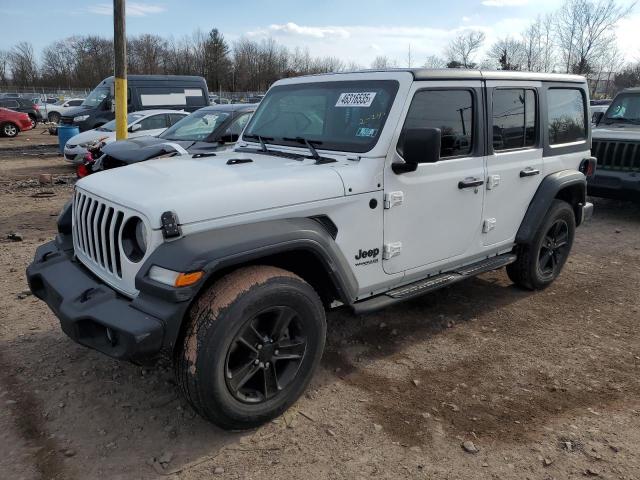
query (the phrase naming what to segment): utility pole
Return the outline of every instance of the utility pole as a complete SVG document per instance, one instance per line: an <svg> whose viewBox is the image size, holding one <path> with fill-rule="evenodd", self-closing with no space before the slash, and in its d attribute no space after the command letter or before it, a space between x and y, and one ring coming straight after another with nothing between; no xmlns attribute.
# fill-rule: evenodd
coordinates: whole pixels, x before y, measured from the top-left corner
<svg viewBox="0 0 640 480"><path fill-rule="evenodd" d="M125 0L114 0L114 44L115 66L115 109L116 131L116 140L122 140L127 139L127 70L126 47L125 5Z"/></svg>

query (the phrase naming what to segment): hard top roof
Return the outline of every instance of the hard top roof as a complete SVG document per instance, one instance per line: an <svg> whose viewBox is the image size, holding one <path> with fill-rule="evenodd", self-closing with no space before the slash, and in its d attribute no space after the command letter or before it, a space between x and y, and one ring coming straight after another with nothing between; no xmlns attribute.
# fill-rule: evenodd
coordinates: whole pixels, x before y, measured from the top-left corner
<svg viewBox="0 0 640 480"><path fill-rule="evenodd" d="M489 80L527 80L557 82L585 83L586 79L582 76L569 74L545 73L533 72L505 71L478 70L472 69L459 69L455 68L445 69L405 68L396 68L392 69L372 69L344 72L339 72L334 74L362 73L385 72L407 72L412 74L415 80L462 80L466 79ZM319 77L324 74L318 74Z"/></svg>

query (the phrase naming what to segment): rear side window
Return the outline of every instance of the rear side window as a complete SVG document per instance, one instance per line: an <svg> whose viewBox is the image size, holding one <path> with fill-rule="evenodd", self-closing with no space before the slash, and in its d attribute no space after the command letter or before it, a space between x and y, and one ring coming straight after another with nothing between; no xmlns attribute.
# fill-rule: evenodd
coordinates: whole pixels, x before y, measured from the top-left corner
<svg viewBox="0 0 640 480"><path fill-rule="evenodd" d="M78 106L82 104L82 100L72 100L68 102L69 107L70 106Z"/></svg>
<svg viewBox="0 0 640 480"><path fill-rule="evenodd" d="M493 123L492 127L493 137L493 147L495 151L523 148L534 146L536 142L536 95L533 89L495 89L493 95Z"/></svg>
<svg viewBox="0 0 640 480"><path fill-rule="evenodd" d="M176 123L185 117L185 115L177 114L169 114L169 117L171 125L175 124Z"/></svg>
<svg viewBox="0 0 640 480"><path fill-rule="evenodd" d="M472 152L474 127L473 120L473 96L470 90L425 90L417 92L414 96L405 121L404 129L431 128L439 128L441 132L441 159L467 155Z"/></svg>
<svg viewBox="0 0 640 480"><path fill-rule="evenodd" d="M548 126L549 144L554 145L586 140L585 103L581 89L560 88L551 88L547 92Z"/></svg>
<svg viewBox="0 0 640 480"><path fill-rule="evenodd" d="M159 87L152 87L142 86L137 88L140 98L141 106L146 108L157 107L201 107L206 105L204 91L200 88L194 88L173 86Z"/></svg>

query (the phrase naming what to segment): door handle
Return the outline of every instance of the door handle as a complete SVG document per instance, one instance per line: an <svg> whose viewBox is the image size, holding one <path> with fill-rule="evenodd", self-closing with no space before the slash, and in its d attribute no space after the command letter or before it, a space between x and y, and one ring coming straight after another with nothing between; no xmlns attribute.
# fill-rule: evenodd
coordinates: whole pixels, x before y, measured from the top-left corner
<svg viewBox="0 0 640 480"><path fill-rule="evenodd" d="M478 187L484 184L484 180L476 178L468 178L466 179L458 182L458 188L460 189L473 188Z"/></svg>
<svg viewBox="0 0 640 480"><path fill-rule="evenodd" d="M540 174L540 169L527 168L525 169L520 171L520 174L519 174L521 178L526 177L534 176Z"/></svg>

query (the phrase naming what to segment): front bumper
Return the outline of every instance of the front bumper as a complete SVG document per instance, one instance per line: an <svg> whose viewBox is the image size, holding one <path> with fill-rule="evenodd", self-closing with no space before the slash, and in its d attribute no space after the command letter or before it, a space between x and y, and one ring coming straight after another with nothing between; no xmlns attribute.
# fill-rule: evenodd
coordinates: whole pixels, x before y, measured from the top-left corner
<svg viewBox="0 0 640 480"><path fill-rule="evenodd" d="M61 236L56 240L43 245L37 249L34 260L27 269L27 277L30 288L34 295L45 302L58 317L63 331L76 342L115 358L139 362L143 362L157 356L166 345L165 332L167 323L171 321L180 321L181 315L180 308L162 308L161 300L154 306L148 300L141 303L156 314L151 314L136 307L136 300L132 300L119 294L96 278L81 264L73 258L71 249L67 249Z"/></svg>
<svg viewBox="0 0 640 480"><path fill-rule="evenodd" d="M78 145L73 148L67 148L65 145L64 152L64 156L65 160L75 165L83 163L84 156L89 151L85 148Z"/></svg>
<svg viewBox="0 0 640 480"><path fill-rule="evenodd" d="M640 173L636 172L628 172L612 170L598 169L593 177L588 179L587 190L589 195L614 199L631 200L640 201Z"/></svg>

